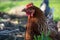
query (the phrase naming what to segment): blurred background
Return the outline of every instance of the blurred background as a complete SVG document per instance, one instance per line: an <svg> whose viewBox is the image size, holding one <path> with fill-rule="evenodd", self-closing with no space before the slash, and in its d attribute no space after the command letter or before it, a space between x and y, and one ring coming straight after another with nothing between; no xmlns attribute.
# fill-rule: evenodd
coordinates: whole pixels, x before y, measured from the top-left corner
<svg viewBox="0 0 60 40"><path fill-rule="evenodd" d="M40 3L41 4L43 0L0 0L0 11L2 11L6 12L10 10L11 10L11 8L18 6L24 5L29 3L32 2L38 7L40 7ZM53 16L55 21L58 21L60 19L59 15L60 17L60 11L59 13L60 9L60 0L49 0L49 6L52 8L54 8L54 15Z"/></svg>

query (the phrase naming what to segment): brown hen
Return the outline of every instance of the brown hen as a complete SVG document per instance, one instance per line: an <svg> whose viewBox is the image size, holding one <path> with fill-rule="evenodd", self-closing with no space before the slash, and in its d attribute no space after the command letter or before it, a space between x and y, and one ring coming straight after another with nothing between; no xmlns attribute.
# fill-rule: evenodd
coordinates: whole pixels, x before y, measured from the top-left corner
<svg viewBox="0 0 60 40"><path fill-rule="evenodd" d="M34 3L31 3L27 5L26 8L21 11L27 12L26 13L28 17L27 26L26 24L26 29L25 40L33 40L34 38L34 34L36 36L41 35L42 32L44 32L45 36L47 34L48 30L48 26L46 22L46 18L42 11L37 7L32 4Z"/></svg>

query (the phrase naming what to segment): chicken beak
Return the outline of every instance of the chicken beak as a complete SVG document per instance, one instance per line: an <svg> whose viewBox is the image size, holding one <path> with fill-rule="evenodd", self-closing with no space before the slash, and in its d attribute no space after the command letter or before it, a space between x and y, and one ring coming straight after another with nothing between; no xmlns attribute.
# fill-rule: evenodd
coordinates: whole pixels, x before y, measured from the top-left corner
<svg viewBox="0 0 60 40"><path fill-rule="evenodd" d="M26 12L26 11L25 7L22 11L22 12Z"/></svg>

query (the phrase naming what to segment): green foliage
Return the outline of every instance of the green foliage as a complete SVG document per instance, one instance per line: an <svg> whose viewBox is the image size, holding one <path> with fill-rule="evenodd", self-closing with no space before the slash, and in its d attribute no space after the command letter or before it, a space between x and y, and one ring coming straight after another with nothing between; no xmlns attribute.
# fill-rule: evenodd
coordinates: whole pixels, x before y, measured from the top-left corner
<svg viewBox="0 0 60 40"><path fill-rule="evenodd" d="M38 36L34 36L34 40L53 40L49 37L49 33L50 33L49 31L47 35L44 35L43 31L40 37L40 35Z"/></svg>

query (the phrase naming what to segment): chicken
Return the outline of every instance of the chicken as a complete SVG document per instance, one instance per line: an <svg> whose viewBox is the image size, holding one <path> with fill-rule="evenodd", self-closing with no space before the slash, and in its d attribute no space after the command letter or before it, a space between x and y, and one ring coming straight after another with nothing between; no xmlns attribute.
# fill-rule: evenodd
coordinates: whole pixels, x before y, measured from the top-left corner
<svg viewBox="0 0 60 40"><path fill-rule="evenodd" d="M41 4L40 8L44 13L46 17L47 17L50 12L49 1L50 0L43 0L42 4Z"/></svg>
<svg viewBox="0 0 60 40"><path fill-rule="evenodd" d="M53 16L54 8L50 8L49 5L49 0L43 0L42 4L41 4L40 8L44 13L44 14L47 18L47 23L49 28L51 32L51 37L58 35L57 34L58 29L55 22L53 20Z"/></svg>
<svg viewBox="0 0 60 40"><path fill-rule="evenodd" d="M32 4L34 3L31 3L25 6L27 7L22 10L22 11L26 12L26 14L28 17L27 26L26 24L26 29L25 40L33 40L34 38L34 34L36 36L41 35L42 32L44 32L44 34L47 34L47 28L48 30L46 22L46 18L42 11L37 7Z"/></svg>

